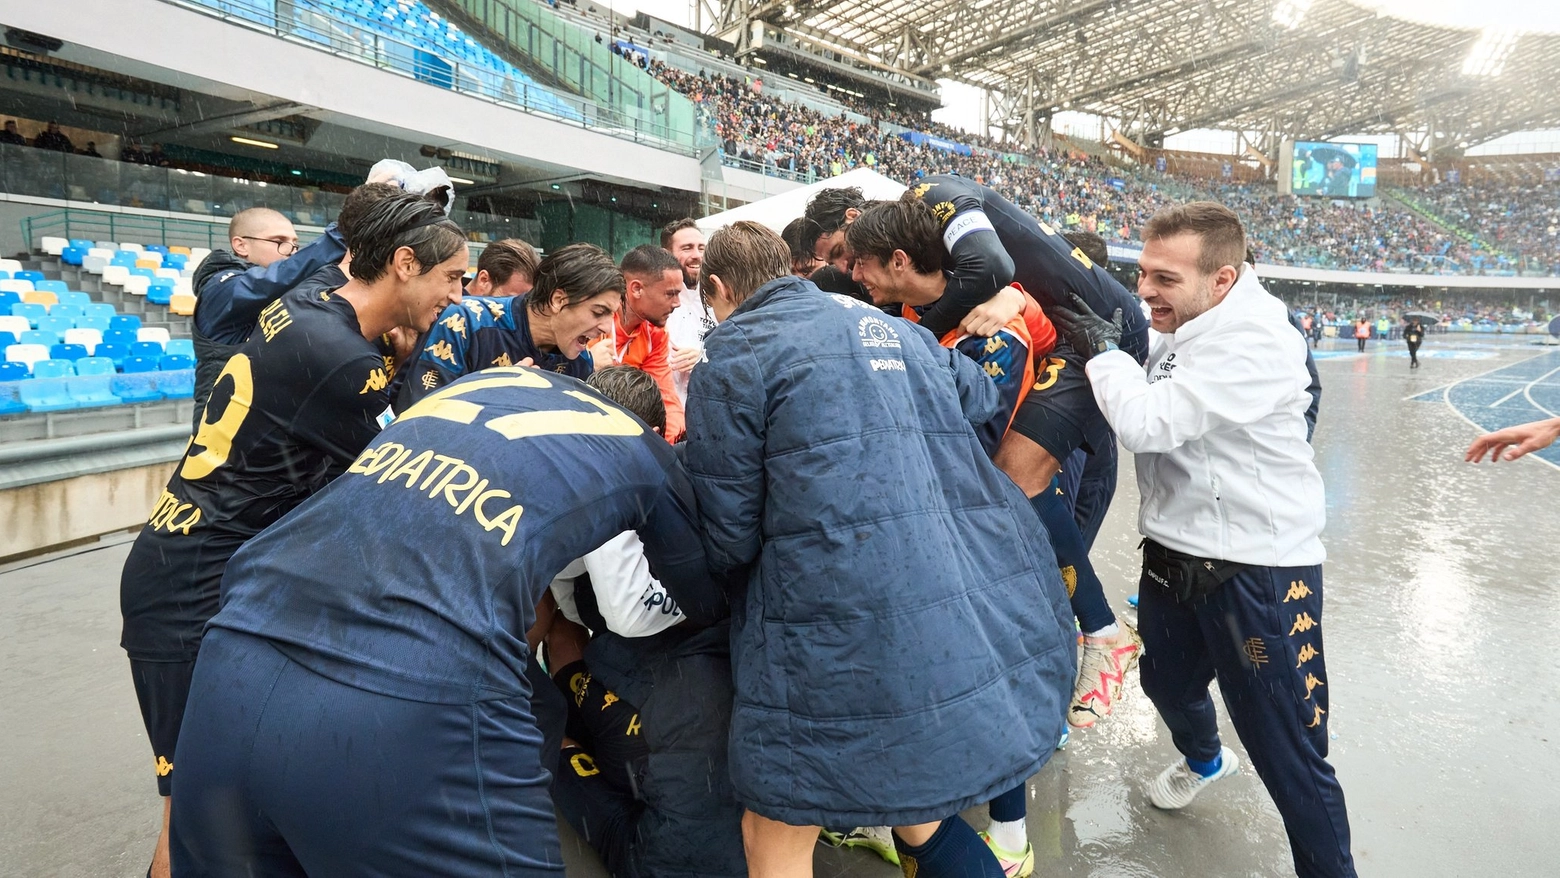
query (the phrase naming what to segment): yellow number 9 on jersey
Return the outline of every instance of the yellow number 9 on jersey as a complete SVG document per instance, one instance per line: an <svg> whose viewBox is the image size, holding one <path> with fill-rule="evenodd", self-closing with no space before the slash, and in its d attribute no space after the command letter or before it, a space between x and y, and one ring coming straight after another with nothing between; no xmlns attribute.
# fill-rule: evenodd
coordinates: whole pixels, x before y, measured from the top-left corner
<svg viewBox="0 0 1560 878"><path fill-rule="evenodd" d="M229 401L216 421L210 421L212 407L209 401L198 431L191 443L191 451L199 447L199 453L188 453L180 471L181 478L192 481L204 478L228 460L235 435L248 414L253 400L253 383L251 363L247 355L240 353L231 357L213 385L213 396L225 377L232 380L233 388Z"/></svg>

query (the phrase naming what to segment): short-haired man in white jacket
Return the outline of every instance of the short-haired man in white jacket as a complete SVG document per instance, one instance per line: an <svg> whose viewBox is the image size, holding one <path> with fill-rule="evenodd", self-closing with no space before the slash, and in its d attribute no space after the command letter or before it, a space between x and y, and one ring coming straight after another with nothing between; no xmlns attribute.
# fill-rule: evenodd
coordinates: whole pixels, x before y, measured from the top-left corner
<svg viewBox="0 0 1560 878"><path fill-rule="evenodd" d="M1162 209L1144 228L1138 294L1150 308L1154 336L1146 368L1115 348L1117 326L1084 309L1050 315L1078 350L1092 353L1086 369L1096 400L1125 448L1134 453L1141 498L1139 529L1146 539L1138 625L1144 641L1141 680L1183 756L1152 784L1149 797L1159 808L1184 808L1206 786L1236 771L1237 755L1220 742L1209 684L1216 677L1235 729L1285 821L1298 876L1355 876L1342 788L1326 758L1328 697L1321 630L1324 492L1307 438L1308 377L1304 339L1289 324L1284 304L1264 290L1245 258L1244 230L1234 212L1209 201Z"/></svg>

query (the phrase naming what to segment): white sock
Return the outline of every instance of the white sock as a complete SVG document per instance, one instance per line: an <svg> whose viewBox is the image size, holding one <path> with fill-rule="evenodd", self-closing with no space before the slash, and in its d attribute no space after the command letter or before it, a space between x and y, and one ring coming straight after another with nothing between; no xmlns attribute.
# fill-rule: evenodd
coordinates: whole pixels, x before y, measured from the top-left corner
<svg viewBox="0 0 1560 878"><path fill-rule="evenodd" d="M1022 852L1027 844L1026 821L1021 819L1012 821L1001 822L992 820L986 829L987 833L997 847L1010 852L1017 853Z"/></svg>
<svg viewBox="0 0 1560 878"><path fill-rule="evenodd" d="M1112 623L1094 632L1085 632L1085 636L1089 638L1104 638L1113 639L1118 636L1120 632L1120 628L1117 622Z"/></svg>

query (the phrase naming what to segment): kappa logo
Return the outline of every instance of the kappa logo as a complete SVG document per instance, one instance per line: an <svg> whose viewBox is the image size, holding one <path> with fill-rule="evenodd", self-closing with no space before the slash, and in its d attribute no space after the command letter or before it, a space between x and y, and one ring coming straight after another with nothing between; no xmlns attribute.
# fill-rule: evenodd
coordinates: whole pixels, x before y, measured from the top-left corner
<svg viewBox="0 0 1560 878"><path fill-rule="evenodd" d="M380 368L375 368L368 376L365 385L360 391L360 395L365 395L371 392L377 392L385 389L388 385L388 378L384 369Z"/></svg>
<svg viewBox="0 0 1560 878"><path fill-rule="evenodd" d="M867 316L862 318L858 324L858 333L862 347L870 349L898 349L902 347L897 331L882 318L874 316Z"/></svg>

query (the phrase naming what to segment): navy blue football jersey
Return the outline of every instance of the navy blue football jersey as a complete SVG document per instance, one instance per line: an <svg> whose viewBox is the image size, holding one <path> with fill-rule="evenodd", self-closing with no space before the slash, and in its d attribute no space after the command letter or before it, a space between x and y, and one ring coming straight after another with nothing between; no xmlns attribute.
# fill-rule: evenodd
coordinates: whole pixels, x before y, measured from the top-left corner
<svg viewBox="0 0 1560 878"><path fill-rule="evenodd" d="M707 574L685 474L671 446L634 416L570 377L522 367L500 367L473 374L434 392L399 417L329 486L236 553L223 580L223 608L210 624L266 637L297 662L337 681L389 695L446 704L525 694L526 631L534 621L534 609L557 572L626 529L638 531L654 573L695 624L709 624L725 614L725 596Z"/></svg>

